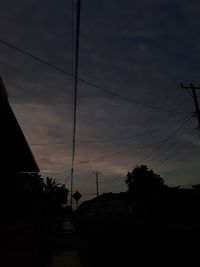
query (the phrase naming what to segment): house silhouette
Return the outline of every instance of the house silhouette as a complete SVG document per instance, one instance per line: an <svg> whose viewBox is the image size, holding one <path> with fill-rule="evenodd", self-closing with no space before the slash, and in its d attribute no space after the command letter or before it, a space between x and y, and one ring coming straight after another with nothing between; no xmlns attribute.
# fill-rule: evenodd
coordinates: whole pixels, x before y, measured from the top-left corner
<svg viewBox="0 0 200 267"><path fill-rule="evenodd" d="M9 103L8 99L8 95L5 86L0 76L0 122L1 126L0 129L0 172L12 172L16 173L21 172L39 172L39 168L36 162L29 146L24 135L16 118Z"/></svg>

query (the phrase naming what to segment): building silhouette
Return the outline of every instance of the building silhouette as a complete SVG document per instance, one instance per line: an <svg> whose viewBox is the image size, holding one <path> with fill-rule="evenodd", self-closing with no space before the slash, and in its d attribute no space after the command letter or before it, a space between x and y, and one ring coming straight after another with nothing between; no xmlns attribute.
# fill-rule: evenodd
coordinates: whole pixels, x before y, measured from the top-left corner
<svg viewBox="0 0 200 267"><path fill-rule="evenodd" d="M36 162L29 146L24 135L16 118L13 112L8 100L8 95L4 84L0 76L0 122L1 126L0 133L0 148L1 146L0 155L0 172L12 172L16 173L21 172L39 172L39 168Z"/></svg>

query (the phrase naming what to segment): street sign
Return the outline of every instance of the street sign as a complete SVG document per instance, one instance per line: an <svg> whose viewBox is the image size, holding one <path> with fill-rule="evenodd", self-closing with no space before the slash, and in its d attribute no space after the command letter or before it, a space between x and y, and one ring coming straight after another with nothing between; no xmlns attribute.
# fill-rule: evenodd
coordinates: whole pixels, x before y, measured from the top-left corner
<svg viewBox="0 0 200 267"><path fill-rule="evenodd" d="M82 196L77 190L73 195L73 198L76 199L74 200L78 202Z"/></svg>

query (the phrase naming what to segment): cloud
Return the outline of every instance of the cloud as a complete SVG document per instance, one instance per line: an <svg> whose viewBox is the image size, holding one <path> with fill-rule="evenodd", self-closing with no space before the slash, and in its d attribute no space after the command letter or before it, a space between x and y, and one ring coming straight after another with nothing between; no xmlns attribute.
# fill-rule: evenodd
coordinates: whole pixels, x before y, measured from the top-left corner
<svg viewBox="0 0 200 267"><path fill-rule="evenodd" d="M200 24L199 13L199 3L195 1L172 1L168 0L150 1L145 0L136 2L131 1L103 1L82 1L81 19L79 76L107 89L152 106L175 110L190 112L194 110L193 103L188 94L180 89L180 82L190 83L199 81L199 28ZM158 112L120 99L106 94L79 81L78 96L77 132L76 165L79 161L83 163L76 166L76 186L83 189L84 195L93 195L96 188L90 185L92 177L87 170L96 169L101 170L103 179L109 182L102 187L102 191L125 190L123 176L174 131L185 115ZM49 175L54 175L64 182L69 173L71 160L71 143L60 145L42 145L46 143L57 142L70 142L72 134L72 79L13 50L0 45L0 72L5 82L13 108L37 160L42 170ZM72 71L72 36L71 1L20 1L20 5L12 0L2 1L0 12L0 32L1 38L50 62L70 72ZM177 148L176 156L157 169L169 180L186 182L186 176L192 175L196 177L197 169L198 149L197 140L189 131L197 125L195 118L181 131L179 147L183 146L190 138L194 143L181 156ZM173 144L179 137L174 137L170 142L156 153L148 163L156 168L160 162L172 152ZM84 143L79 140L99 140L124 138L125 140L95 143L91 142ZM183 160L189 152L193 163L184 164ZM142 137L125 139L138 134ZM40 147L32 144L36 143L41 143Z"/></svg>

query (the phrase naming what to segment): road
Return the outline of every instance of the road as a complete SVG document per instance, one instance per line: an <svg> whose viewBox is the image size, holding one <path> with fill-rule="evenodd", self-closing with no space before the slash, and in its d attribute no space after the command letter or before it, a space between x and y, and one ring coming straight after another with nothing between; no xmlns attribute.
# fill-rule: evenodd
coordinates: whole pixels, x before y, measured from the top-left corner
<svg viewBox="0 0 200 267"><path fill-rule="evenodd" d="M90 251L91 251L91 248L88 242L77 233L71 221L69 219L64 222L62 231L57 235L54 241L52 254L50 257L48 267L85 267L89 266L86 262L81 255L86 254Z"/></svg>

